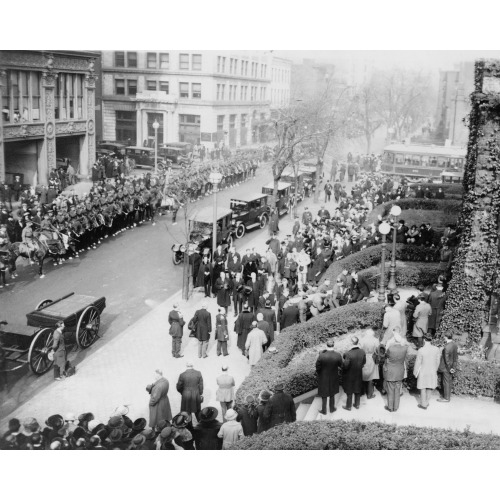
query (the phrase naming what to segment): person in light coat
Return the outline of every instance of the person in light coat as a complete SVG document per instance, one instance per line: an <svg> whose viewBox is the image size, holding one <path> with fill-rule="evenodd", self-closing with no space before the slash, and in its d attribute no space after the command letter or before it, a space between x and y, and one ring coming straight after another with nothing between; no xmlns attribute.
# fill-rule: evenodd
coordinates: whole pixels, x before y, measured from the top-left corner
<svg viewBox="0 0 500 500"><path fill-rule="evenodd" d="M394 309L399 311L401 319L401 334L402 338L406 338L407 330L406 306L407 305L405 300L402 300L399 294L395 294L393 297L395 301Z"/></svg>
<svg viewBox="0 0 500 500"><path fill-rule="evenodd" d="M431 306L427 303L425 294L421 293L418 297L419 303L415 309L413 316L415 319L412 335L417 341L417 348L422 346L423 337L427 332L428 328L428 324L429 318L432 312Z"/></svg>
<svg viewBox="0 0 500 500"><path fill-rule="evenodd" d="M390 339L392 338L393 334L393 330L396 326L400 328L401 322L401 316L399 311L392 305L388 304L385 308L385 312L383 320L383 326L385 330L381 343L385 346Z"/></svg>
<svg viewBox="0 0 500 500"><path fill-rule="evenodd" d="M307 277L308 267L311 263L310 257L303 248L298 255L297 261L298 265L298 282L299 286L307 282Z"/></svg>
<svg viewBox="0 0 500 500"><path fill-rule="evenodd" d="M243 429L241 423L236 421L238 414L235 410L229 409L226 413L226 422L222 424L217 436L223 440L222 449L228 449L230 445L236 442L244 437Z"/></svg>
<svg viewBox="0 0 500 500"><path fill-rule="evenodd" d="M365 351L366 357L366 363L362 369L362 374L365 392L368 400L375 397L374 390L374 380L379 380L379 367L375 363L373 359L373 355L381 343L379 341L375 336L375 332L371 329L366 331L365 336L361 339L360 346L363 351Z"/></svg>
<svg viewBox="0 0 500 500"><path fill-rule="evenodd" d="M250 366L253 366L258 363L263 353L263 347L267 342L267 338L265 333L261 329L257 328L257 323L255 320L252 324L252 329L249 333L245 344L245 348L248 354L249 362Z"/></svg>
<svg viewBox="0 0 500 500"><path fill-rule="evenodd" d="M217 377L217 382L218 388L216 392L216 400L220 402L222 413L223 419L225 422L225 416L227 411L231 408L232 402L234 399L234 393L235 381L233 377L228 374L228 366L223 364L222 369L222 374Z"/></svg>
<svg viewBox="0 0 500 500"><path fill-rule="evenodd" d="M429 405L429 398L432 390L436 388L438 384L438 369L439 367L441 354L439 348L431 344L431 337L426 335L424 338L424 345L418 350L413 372L414 375L417 379L417 387L421 393L419 408L426 410Z"/></svg>

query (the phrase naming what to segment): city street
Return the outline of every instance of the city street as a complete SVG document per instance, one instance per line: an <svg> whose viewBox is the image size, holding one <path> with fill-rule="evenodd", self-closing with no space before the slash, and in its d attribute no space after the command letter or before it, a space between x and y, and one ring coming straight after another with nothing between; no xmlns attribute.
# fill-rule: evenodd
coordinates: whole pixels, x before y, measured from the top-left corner
<svg viewBox="0 0 500 500"><path fill-rule="evenodd" d="M10 323L26 325L26 313L33 310L42 299L56 299L71 292L98 297L106 296L106 306L101 319L101 339L87 350L73 352L70 356L76 364L95 353L114 338L146 315L150 311L180 290L182 281L182 266L173 266L170 249L173 243L183 241L184 214L182 209L178 215L178 225L172 226L171 215L161 216L154 227L148 221L142 226L107 239L95 250L86 251L80 258L69 261L55 268L50 260L46 261L47 276L41 280L36 273L36 267L23 264L19 259L19 278L10 281L12 286L4 288L0 293L1 317ZM15 409L52 382L52 372L36 378L26 366L8 373L9 391L2 393L1 418ZM269 170L263 167L258 172L256 178L218 193L218 205L228 207L231 198L251 191L260 192L261 186L273 179ZM249 231L241 240L236 240L236 247L241 253L247 245L262 246L267 236L267 231L258 230ZM194 204L188 211L212 206L213 195Z"/></svg>

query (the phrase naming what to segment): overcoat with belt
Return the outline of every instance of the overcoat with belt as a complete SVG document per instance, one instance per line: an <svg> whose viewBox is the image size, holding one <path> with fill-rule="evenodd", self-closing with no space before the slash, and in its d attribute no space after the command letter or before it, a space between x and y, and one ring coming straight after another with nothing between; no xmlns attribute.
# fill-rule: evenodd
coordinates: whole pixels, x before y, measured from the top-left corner
<svg viewBox="0 0 500 500"><path fill-rule="evenodd" d="M362 369L366 362L366 355L364 351L356 345L344 354L343 371L343 381L342 385L346 394L361 393L363 388L363 382Z"/></svg>
<svg viewBox="0 0 500 500"><path fill-rule="evenodd" d="M334 397L339 391L339 372L342 368L343 364L342 356L337 352L333 350L325 350L320 353L316 362L316 370L318 378L318 397Z"/></svg>

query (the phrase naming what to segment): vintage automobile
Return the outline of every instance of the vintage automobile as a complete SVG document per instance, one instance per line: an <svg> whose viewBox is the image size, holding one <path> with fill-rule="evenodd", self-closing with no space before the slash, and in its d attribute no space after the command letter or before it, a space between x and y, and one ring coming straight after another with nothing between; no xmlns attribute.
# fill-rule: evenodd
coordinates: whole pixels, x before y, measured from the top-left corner
<svg viewBox="0 0 500 500"><path fill-rule="evenodd" d="M290 197L291 191L291 183L279 181L278 184L278 190L276 204L277 209L280 216L285 214L290 211L291 203ZM265 194L270 195L270 200L274 199L273 198L274 188L274 182L271 182L262 188L262 193Z"/></svg>
<svg viewBox="0 0 500 500"><path fill-rule="evenodd" d="M441 181L443 183L449 184L452 183L457 184L461 184L463 180L463 171L446 171L446 170L440 173Z"/></svg>
<svg viewBox="0 0 500 500"><path fill-rule="evenodd" d="M190 163L192 156L184 154L184 149L172 146L164 146L159 149L159 157L165 160L170 160L174 164L178 165L180 167Z"/></svg>
<svg viewBox="0 0 500 500"><path fill-rule="evenodd" d="M248 229L252 229L256 227L264 228L269 221L271 208L268 204L268 195L255 193L243 196L237 199L231 199L230 203L230 207L233 212L233 223L235 227L235 234L236 238L242 238Z"/></svg>
<svg viewBox="0 0 500 500"><path fill-rule="evenodd" d="M299 172L304 173L304 183L309 185L309 188L311 192L315 191L316 182L316 178L317 168L315 163L307 162L299 167Z"/></svg>
<svg viewBox="0 0 500 500"><path fill-rule="evenodd" d="M101 142L97 144L97 148L100 150L106 150L110 153L115 153L118 158L122 158L122 157L125 152L126 145L125 144L110 142Z"/></svg>
<svg viewBox="0 0 500 500"><path fill-rule="evenodd" d="M154 169L155 156L155 152L154 148L141 147L137 146L125 147L125 153L129 159L132 168L149 168ZM158 165L164 163L163 159L159 153L157 156Z"/></svg>
<svg viewBox="0 0 500 500"><path fill-rule="evenodd" d="M213 219L213 207L207 207L198 211L191 216L189 220L189 240L187 244L174 244L171 248L173 253L172 258L174 265L178 265L183 261L185 252L190 255L197 251L202 255L211 255L212 251ZM227 208L217 207L217 245L221 244L225 250L234 242L234 226L232 221L233 211Z"/></svg>
<svg viewBox="0 0 500 500"><path fill-rule="evenodd" d="M300 170L296 173L292 168L288 168L283 171L281 178L282 181L287 182L291 184L291 196L292 206L295 202L300 203L305 197L305 190L304 188L306 180L306 174ZM297 180L297 196L295 192L296 178Z"/></svg>

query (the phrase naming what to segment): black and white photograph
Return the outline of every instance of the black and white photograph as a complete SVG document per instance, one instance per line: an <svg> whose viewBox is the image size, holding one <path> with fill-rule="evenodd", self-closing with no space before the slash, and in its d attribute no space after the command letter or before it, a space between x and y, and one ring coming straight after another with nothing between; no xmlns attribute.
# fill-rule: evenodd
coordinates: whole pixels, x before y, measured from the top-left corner
<svg viewBox="0 0 500 500"><path fill-rule="evenodd" d="M438 22L425 2L431 24L386 33L398 23L412 23L410 6L394 17L380 15L371 33L366 15L375 5L335 16L335 5L258 4L247 20L243 4L221 2L236 11L202 19L194 6L159 7L95 5L78 20L79 5L66 3L41 29L55 33L42 43L34 26L0 36L0 331L0 460L27 459L41 473L44 465L31 451L45 451L52 468L72 456L83 468L82 455L53 456L49 451L194 451L189 456L162 455L171 475L182 462L185 482L196 478L195 464L210 456L214 481L225 481L215 464L244 459L234 488L244 489L249 477L259 478L255 457L279 451L287 479L305 488L314 476L294 477L295 453L311 451L311 461L340 460L351 451L392 450L395 462L412 460L414 451L500 450L500 49L467 34L467 16L456 21L459 43L442 38L428 46ZM142 474L159 455L112 455ZM453 33L453 13L440 22ZM342 43L335 43L336 29L343 30ZM102 466L112 461L108 455L99 455ZM489 15L470 17L471 26Z"/></svg>

